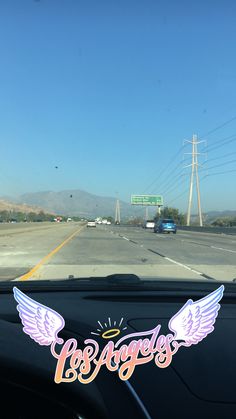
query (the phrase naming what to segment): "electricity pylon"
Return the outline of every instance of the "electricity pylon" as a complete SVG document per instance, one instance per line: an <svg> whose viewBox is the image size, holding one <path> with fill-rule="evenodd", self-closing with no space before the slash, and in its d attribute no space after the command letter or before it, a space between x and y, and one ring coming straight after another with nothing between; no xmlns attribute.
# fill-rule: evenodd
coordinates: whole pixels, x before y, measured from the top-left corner
<svg viewBox="0 0 236 419"><path fill-rule="evenodd" d="M192 202L193 188L194 176L195 174L196 183L197 195L198 207L199 223L201 227L203 225L202 220L201 200L200 195L199 179L198 172L198 165L199 167L198 159L198 155L202 153L198 153L197 149L197 145L204 141L197 141L197 136L193 135L192 141L184 141L192 144L192 152L190 153L184 153L187 154L191 154L192 156L192 163L189 165L184 167L191 167L190 185L189 192L188 208L187 219L187 226L191 225L190 224L191 212Z"/></svg>

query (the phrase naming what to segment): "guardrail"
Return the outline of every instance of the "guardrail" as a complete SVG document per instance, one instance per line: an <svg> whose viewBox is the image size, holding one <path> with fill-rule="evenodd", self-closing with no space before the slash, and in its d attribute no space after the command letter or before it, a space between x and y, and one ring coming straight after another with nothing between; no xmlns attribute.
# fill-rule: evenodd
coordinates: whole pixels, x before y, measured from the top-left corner
<svg viewBox="0 0 236 419"><path fill-rule="evenodd" d="M178 226L176 227L180 230L192 231L199 232L211 233L220 234L232 235L236 235L236 227L214 227L206 226L208 227L202 226L204 227L196 226Z"/></svg>

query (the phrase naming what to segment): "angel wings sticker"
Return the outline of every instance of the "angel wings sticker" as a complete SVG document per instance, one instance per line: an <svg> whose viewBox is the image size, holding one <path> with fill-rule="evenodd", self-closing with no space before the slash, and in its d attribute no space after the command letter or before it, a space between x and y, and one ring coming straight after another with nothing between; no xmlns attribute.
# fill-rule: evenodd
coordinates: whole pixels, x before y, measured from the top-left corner
<svg viewBox="0 0 236 419"><path fill-rule="evenodd" d="M58 336L65 326L65 322L62 316L54 310L39 303L26 295L16 287L13 288L14 297L18 304L17 308L23 327L23 331L32 339L41 346L50 346L51 353L57 361L54 379L56 383L77 381L86 384L94 380L104 364L111 371L117 371L121 380L128 380L133 373L136 366L154 360L157 367L164 368L169 366L174 355L182 345L186 347L197 344L207 337L213 330L220 306L219 302L223 296L224 288L222 284L218 289L201 299L194 302L190 298L183 306L169 321L168 326L172 333L166 335L160 334L161 327L159 323L154 329L146 331L133 333L124 336L115 342L110 338L124 332L125 328L117 326L115 321L113 325L109 317L109 324L106 331L100 321L98 322L103 332L99 336L104 339L110 336L109 341L100 347L98 342L93 339L85 339L83 348L79 348L76 339L72 338L65 341ZM96 335L100 333L90 332Z"/></svg>
<svg viewBox="0 0 236 419"><path fill-rule="evenodd" d="M13 290L15 300L18 302L17 309L19 313L20 318L23 325L23 331L30 336L33 340L39 344L48 346L55 342L59 343L59 344L64 342L62 339L58 338L58 333L65 327L65 322L62 316L55 311L35 301L27 296L16 287L14 287Z"/></svg>

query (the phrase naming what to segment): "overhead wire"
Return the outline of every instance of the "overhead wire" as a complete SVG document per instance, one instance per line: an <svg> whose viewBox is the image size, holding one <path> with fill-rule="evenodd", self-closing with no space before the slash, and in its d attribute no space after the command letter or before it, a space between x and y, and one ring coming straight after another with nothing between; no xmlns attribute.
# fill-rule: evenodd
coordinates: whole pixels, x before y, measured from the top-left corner
<svg viewBox="0 0 236 419"><path fill-rule="evenodd" d="M166 202L168 202L168 206L173 202L175 201L184 195L189 191L189 185L184 191L172 199L172 200ZM199 179L200 180L202 181L205 177L206 179L206 175Z"/></svg>
<svg viewBox="0 0 236 419"><path fill-rule="evenodd" d="M173 202L175 201L184 195L189 191L189 188L186 188L183 192L172 199L173 200L167 201L167 206L168 206Z"/></svg>
<svg viewBox="0 0 236 419"><path fill-rule="evenodd" d="M160 170L158 176L156 176L154 180L147 186L143 192L144 193L150 189L158 180L160 180L166 171L169 167L171 165L181 152L185 146L184 145L179 148L179 149L175 154L170 160L168 164L162 169Z"/></svg>
<svg viewBox="0 0 236 419"><path fill-rule="evenodd" d="M199 170L199 173L206 170L210 170L217 167L221 167L225 165L235 163L236 161L236 159L234 159L229 161L216 165L210 167L202 168Z"/></svg>
<svg viewBox="0 0 236 419"><path fill-rule="evenodd" d="M172 188L171 186L170 188L165 190L165 195L171 194L172 191L176 189L177 186L178 185L179 186L183 184L184 182L185 180L186 182L186 175L185 178L183 178L184 174L182 177L182 179L178 179L177 185L172 184Z"/></svg>
<svg viewBox="0 0 236 419"><path fill-rule="evenodd" d="M168 194L172 192L176 188L175 184L182 184L184 180L177 176L182 176L181 171L175 175L175 180L171 179L176 171L183 162L179 162L171 171L166 178L161 181L158 185L159 191L161 191L161 189L165 189L165 193ZM225 137L214 142L213 144L203 147L201 151L206 152L210 152L215 150L223 146L236 141L236 135L232 133L232 135ZM145 192L158 182L162 178L166 171L181 152L185 146L184 144L173 157L165 167L145 189L144 192ZM205 134L200 136L200 140L210 135L236 120L236 115L234 117L226 121L220 125L209 131ZM204 170L210 170L214 168L224 166L224 165L234 163L236 160L232 160L223 163L219 165L215 165L209 168L204 168L198 171L200 172ZM228 157L228 156L236 153L228 153L223 156L213 158L207 161L212 161L221 158ZM189 189L188 187L187 189L171 201L172 202L179 197L183 196ZM222 172L217 172L213 175L227 173L232 172L235 170ZM206 174L201 180L205 179L212 175ZM154 187L151 192L154 193Z"/></svg>
<svg viewBox="0 0 236 419"><path fill-rule="evenodd" d="M207 159L207 162L208 163L210 161L218 160L222 158L223 158L236 154L236 152L230 152L232 153L228 153L224 155L218 156L213 158ZM206 163L206 162L201 163L204 164Z"/></svg>
<svg viewBox="0 0 236 419"><path fill-rule="evenodd" d="M172 181L174 180L170 179L169 179L174 173L182 163L181 161L180 163L178 163L175 167L163 181L158 184L158 189L160 190L164 188L166 184L168 184ZM178 176L178 174L175 175ZM154 191L154 189L151 190Z"/></svg>
<svg viewBox="0 0 236 419"><path fill-rule="evenodd" d="M236 169L231 169L233 170L222 171L224 172L219 172L207 174L206 173L205 177L209 177L221 174L232 173L232 172L236 172Z"/></svg>
<svg viewBox="0 0 236 419"><path fill-rule="evenodd" d="M233 121L236 120L236 116L233 117L220 125L209 131L205 134L200 136L202 137L200 138L204 138L212 134L218 130L229 124Z"/></svg>
<svg viewBox="0 0 236 419"><path fill-rule="evenodd" d="M236 141L236 136L235 134L228 137L219 141L216 142L219 144L214 143L213 145L201 148L204 153L206 152L206 153L214 151L214 150L224 146L228 144ZM226 140L225 142L226 138L229 138L227 141Z"/></svg>

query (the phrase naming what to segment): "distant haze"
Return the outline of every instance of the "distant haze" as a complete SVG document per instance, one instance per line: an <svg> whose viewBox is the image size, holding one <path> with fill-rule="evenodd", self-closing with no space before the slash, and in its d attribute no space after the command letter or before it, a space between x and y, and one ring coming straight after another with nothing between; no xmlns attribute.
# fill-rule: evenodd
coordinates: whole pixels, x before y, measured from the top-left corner
<svg viewBox="0 0 236 419"><path fill-rule="evenodd" d="M88 218L111 216L115 218L116 197L105 197L91 194L85 191L79 190L66 190L57 192L53 191L46 191L30 193L26 193L17 197L13 197L5 196L0 198L0 210L13 210L27 213L28 212L36 212L43 211L48 213L57 214L68 216L78 216ZM120 200L121 219L134 217L140 217L144 218L146 214L146 207L136 206L132 206L130 203ZM225 210L223 211L212 211L204 212L204 221L209 222L217 218L224 217L236 217L236 210ZM148 218L152 219L157 214L157 207L148 207ZM191 221L198 221L198 216L196 212L192 211Z"/></svg>
<svg viewBox="0 0 236 419"><path fill-rule="evenodd" d="M99 196L80 190L65 190L60 192L47 191L31 193L27 193L20 196L15 200L18 203L36 206L44 209L46 212L64 215L78 216L85 217L111 216L115 217L116 197L105 197ZM145 212L145 208L132 206L128 202L120 201L121 218L135 216L144 216ZM149 208L149 216L153 217L156 212L156 208Z"/></svg>

